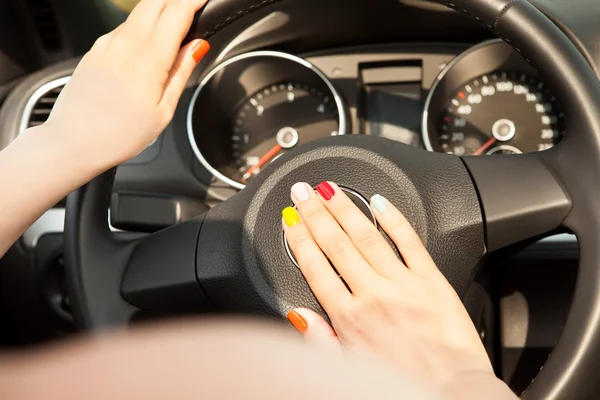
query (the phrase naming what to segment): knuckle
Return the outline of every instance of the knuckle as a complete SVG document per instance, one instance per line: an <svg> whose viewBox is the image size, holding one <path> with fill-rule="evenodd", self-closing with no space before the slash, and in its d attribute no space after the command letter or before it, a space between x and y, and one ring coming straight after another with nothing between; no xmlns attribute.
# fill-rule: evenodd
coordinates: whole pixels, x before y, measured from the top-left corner
<svg viewBox="0 0 600 400"><path fill-rule="evenodd" d="M371 293L367 296L362 296L362 306L365 312L371 314L375 313L386 319L392 320L396 314L397 316L398 310L402 308L402 301L391 291L381 287L381 290Z"/></svg>
<svg viewBox="0 0 600 400"><path fill-rule="evenodd" d="M323 207L318 204L313 200L308 200L310 201L305 202L301 208L300 206L300 212L304 220L308 223L312 223L322 219L324 215L325 211Z"/></svg>
<svg viewBox="0 0 600 400"><path fill-rule="evenodd" d="M349 242L346 238L340 237L333 237L325 247L327 254L333 257L343 253L349 249Z"/></svg>
<svg viewBox="0 0 600 400"><path fill-rule="evenodd" d="M362 300L354 299L348 302L341 307L337 318L343 321L345 327L350 327L353 331L358 331L361 329L363 317L365 310L364 302Z"/></svg>
<svg viewBox="0 0 600 400"><path fill-rule="evenodd" d="M411 251L423 250L424 246L418 236L414 235L405 239L402 243L402 247L406 250Z"/></svg>
<svg viewBox="0 0 600 400"><path fill-rule="evenodd" d="M370 298L370 302L374 308L375 307L380 310L385 314L386 314L390 311L394 312L398 307L397 300L396 296L385 290L382 290L377 293L373 293L373 294Z"/></svg>
<svg viewBox="0 0 600 400"><path fill-rule="evenodd" d="M171 8L175 13L189 13L189 12L192 7L193 2L191 2L188 0L175 0L173 1L167 1L167 7Z"/></svg>
<svg viewBox="0 0 600 400"><path fill-rule="evenodd" d="M336 207L334 209L335 213L340 216L338 217L345 218L352 218L355 216L353 208L357 208L356 207L349 198L348 200L347 204L345 201L340 204Z"/></svg>
<svg viewBox="0 0 600 400"><path fill-rule="evenodd" d="M407 224L407 220L403 219L397 219L391 222L389 230L393 233L398 235L402 235Z"/></svg>
<svg viewBox="0 0 600 400"><path fill-rule="evenodd" d="M323 263L316 259L312 258L299 263L301 270L309 282L313 282L321 278L325 272Z"/></svg>
<svg viewBox="0 0 600 400"><path fill-rule="evenodd" d="M97 38L93 46L95 48L105 48L111 40L111 36L109 32L108 34L105 34Z"/></svg>
<svg viewBox="0 0 600 400"><path fill-rule="evenodd" d="M181 78L182 80L187 81L188 79L192 74L195 68L195 65L188 61L189 62L182 62L177 72Z"/></svg>
<svg viewBox="0 0 600 400"><path fill-rule="evenodd" d="M300 234L293 236L291 243L293 248L297 248L299 249L311 243L309 242L313 240L313 237L308 234Z"/></svg>
<svg viewBox="0 0 600 400"><path fill-rule="evenodd" d="M381 237L379 233L375 234L372 232L365 232L357 237L355 240L356 244L362 248L371 248L377 246L381 244Z"/></svg>

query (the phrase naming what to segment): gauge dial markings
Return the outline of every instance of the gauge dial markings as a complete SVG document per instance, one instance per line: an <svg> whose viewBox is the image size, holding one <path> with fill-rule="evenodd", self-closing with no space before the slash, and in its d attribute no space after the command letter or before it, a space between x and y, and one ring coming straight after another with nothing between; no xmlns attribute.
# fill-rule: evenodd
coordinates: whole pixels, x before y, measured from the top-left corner
<svg viewBox="0 0 600 400"><path fill-rule="evenodd" d="M541 151L553 147L563 134L564 118L563 113L555 114L559 107L555 99L544 90L537 89L541 85L538 79L522 72L501 71L472 80L454 92L454 96L448 100L448 106L442 114L439 127L440 134L436 140L440 151L458 155L482 155L497 141L514 143L517 149L523 149L527 152ZM531 119L533 115L537 115L537 122ZM531 134L539 131L539 135Z"/></svg>
<svg viewBox="0 0 600 400"><path fill-rule="evenodd" d="M240 180L246 184L254 177L259 174L266 164L273 161L288 150L296 146L321 137L338 134L339 128L339 119L336 106L331 96L325 94L320 90L308 84L299 82L285 82L267 87L260 91L247 100L245 104L260 112L253 112L243 117L239 111L235 118L242 121L241 125L236 125L232 139L232 147L235 152L234 156L240 175ZM243 134L248 139L243 141L239 139Z"/></svg>

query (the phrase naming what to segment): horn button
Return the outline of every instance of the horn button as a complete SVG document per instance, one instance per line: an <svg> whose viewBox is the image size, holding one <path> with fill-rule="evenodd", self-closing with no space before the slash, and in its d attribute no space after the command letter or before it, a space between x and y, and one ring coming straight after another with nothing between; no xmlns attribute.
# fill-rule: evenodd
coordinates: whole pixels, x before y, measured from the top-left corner
<svg viewBox="0 0 600 400"><path fill-rule="evenodd" d="M344 187L340 187L349 198L369 220L373 222L373 224L377 226L377 221L375 216L371 209L369 201L363 196L357 192L348 188ZM286 236L284 232L284 242L286 251L289 257L296 267L299 267L294 255L289 245L289 244Z"/></svg>

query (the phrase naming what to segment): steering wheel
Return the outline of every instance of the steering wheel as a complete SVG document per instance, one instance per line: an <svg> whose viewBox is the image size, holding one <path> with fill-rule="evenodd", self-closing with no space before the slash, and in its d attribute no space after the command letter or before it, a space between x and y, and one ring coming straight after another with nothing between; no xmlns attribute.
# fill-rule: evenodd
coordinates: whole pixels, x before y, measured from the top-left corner
<svg viewBox="0 0 600 400"><path fill-rule="evenodd" d="M463 296L481 257L486 253L563 228L577 234L581 249L579 275L571 311L560 339L542 371L526 391L523 398L544 399L597 399L600 383L596 376L600 368L600 211L600 84L592 69L571 41L541 12L525 0L456 0L439 2L477 18L526 57L556 93L564 109L568 125L565 139L553 149L537 154L494 157L461 157L427 152L381 138L358 135L349 135L315 141L285 154L240 193L197 218L141 239L127 240L114 235L107 225L107 211L114 170L100 176L68 197L65 242L67 277L75 318L83 328L92 330L126 324L142 312L174 309L231 311L283 317L290 309L303 305L325 315L298 269L286 254L279 211L290 205L289 190L294 182L305 181L314 184L328 179L368 198L378 192L399 207L417 230L437 264L459 294ZM212 0L197 17L191 37L208 37L232 22L263 7L270 7L279 0Z"/></svg>

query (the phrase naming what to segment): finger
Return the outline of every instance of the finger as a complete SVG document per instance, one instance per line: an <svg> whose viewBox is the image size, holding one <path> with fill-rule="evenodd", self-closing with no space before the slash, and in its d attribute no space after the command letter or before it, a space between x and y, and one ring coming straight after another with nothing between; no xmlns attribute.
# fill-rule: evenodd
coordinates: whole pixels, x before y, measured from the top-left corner
<svg viewBox="0 0 600 400"><path fill-rule="evenodd" d="M309 231L294 208L290 207L282 211L283 219L283 226L289 246L297 261L300 269L312 290L318 300L327 312L334 310L337 304L345 299L349 299L352 296L338 275L336 274L321 250L316 244Z"/></svg>
<svg viewBox="0 0 600 400"><path fill-rule="evenodd" d="M370 265L375 270L380 274L387 277L399 276L408 272L408 271L389 244L383 237L377 228L335 183L327 182L323 182L317 186L317 192L324 205L341 226L348 235L356 247Z"/></svg>
<svg viewBox="0 0 600 400"><path fill-rule="evenodd" d="M155 28L157 22L164 11L169 0L141 0L135 7L128 17L123 27L122 33L127 36L128 40L135 41L136 44L142 42L150 43L150 39Z"/></svg>
<svg viewBox="0 0 600 400"><path fill-rule="evenodd" d="M110 33L111 37L111 39L118 35L123 31L125 24L126 23L122 23Z"/></svg>
<svg viewBox="0 0 600 400"><path fill-rule="evenodd" d="M192 74L197 63L208 53L210 46L208 42L204 40L196 40L189 43L181 49L168 78L164 93L160 103L161 107L167 110L168 113L173 114L184 89Z"/></svg>
<svg viewBox="0 0 600 400"><path fill-rule="evenodd" d="M435 272L439 272L427 249L424 246L420 238L403 214L386 199L379 195L375 195L371 200L372 208L377 219L382 227L396 245L409 269L422 275L429 275Z"/></svg>
<svg viewBox="0 0 600 400"><path fill-rule="evenodd" d="M110 43L114 41L115 39L119 37L119 36L123 30L125 25L125 21L124 23L122 23L116 28L112 31L106 34L106 43Z"/></svg>
<svg viewBox="0 0 600 400"><path fill-rule="evenodd" d="M301 333L302 333L307 343L319 348L332 350L338 352L342 352L341 344L333 328L319 315L313 311L301 308L298 308L291 311L286 315L291 324Z"/></svg>
<svg viewBox="0 0 600 400"><path fill-rule="evenodd" d="M354 293L358 292L371 286L378 277L377 273L372 269L337 222L319 199L312 188L306 183L297 183L292 188L291 196L303 220L315 241L325 254Z"/></svg>
<svg viewBox="0 0 600 400"><path fill-rule="evenodd" d="M182 42L185 38L191 27L195 13L199 10L206 4L207 0L168 0L167 5L164 11L157 22L154 30L152 39L153 43L152 48L155 57L161 57L170 66L176 57Z"/></svg>

